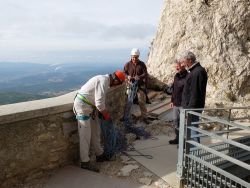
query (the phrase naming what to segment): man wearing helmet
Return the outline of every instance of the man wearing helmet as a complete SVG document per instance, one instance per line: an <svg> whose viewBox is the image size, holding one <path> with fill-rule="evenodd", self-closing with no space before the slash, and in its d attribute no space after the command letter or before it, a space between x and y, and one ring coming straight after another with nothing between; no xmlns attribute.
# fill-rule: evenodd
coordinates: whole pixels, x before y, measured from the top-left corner
<svg viewBox="0 0 250 188"><path fill-rule="evenodd" d="M90 148L93 149L94 153L96 156L96 161L101 162L109 159L103 154L103 149L100 143L100 127L97 115L98 112L101 113L104 119L107 120L110 118L109 114L106 108L105 103L106 94L109 88L122 84L125 80L125 74L121 71L118 70L112 74L106 75L99 75L92 78L85 83L78 92L75 98L74 103L74 108L73 108L78 124L79 139L80 145L80 150L81 168L98 172L99 170L94 164L90 163L90 158L89 154Z"/></svg>
<svg viewBox="0 0 250 188"><path fill-rule="evenodd" d="M146 103L146 83L148 74L147 72L147 68L144 62L140 61L139 59L140 53L139 49L135 48L134 47L131 51L131 60L125 64L124 69L124 71L127 76L127 78L129 82L134 82L136 79L138 82L138 89L137 93L138 97L138 101L141 112L141 118L144 122L148 124L147 115L147 110L145 105Z"/></svg>

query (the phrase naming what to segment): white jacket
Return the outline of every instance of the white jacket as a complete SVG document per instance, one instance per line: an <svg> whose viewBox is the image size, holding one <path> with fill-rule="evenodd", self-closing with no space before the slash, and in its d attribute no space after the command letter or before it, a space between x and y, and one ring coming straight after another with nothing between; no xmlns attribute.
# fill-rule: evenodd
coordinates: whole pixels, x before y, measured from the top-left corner
<svg viewBox="0 0 250 188"><path fill-rule="evenodd" d="M90 102L96 106L99 111L104 111L102 110L106 109L105 102L106 95L108 90L110 87L110 80L109 75L98 75L88 80L86 84L84 84L78 92L80 94L86 97Z"/></svg>

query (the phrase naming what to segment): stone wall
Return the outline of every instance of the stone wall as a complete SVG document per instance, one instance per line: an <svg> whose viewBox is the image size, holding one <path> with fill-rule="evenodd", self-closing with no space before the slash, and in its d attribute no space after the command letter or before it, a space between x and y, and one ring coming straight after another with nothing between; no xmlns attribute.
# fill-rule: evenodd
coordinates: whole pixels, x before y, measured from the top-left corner
<svg viewBox="0 0 250 188"><path fill-rule="evenodd" d="M75 92L72 93L59 97L29 102L0 106L0 169L0 187L20 187L23 183L31 181L34 179L43 177L46 172L56 169L59 167L76 162L79 158L78 149L78 140L77 124L72 111L72 106ZM115 122L120 117L124 108L125 96L124 94L125 90L124 86L120 86L110 90L108 94L107 101L108 108Z"/></svg>
<svg viewBox="0 0 250 188"><path fill-rule="evenodd" d="M149 73L166 83L171 83L175 72L172 65L176 56L180 53L186 50L190 50L195 53L202 66L206 68L208 72L207 104L218 106L250 106L250 0L209 0L207 5L204 0L165 0L160 22L158 26L157 33L152 45L148 62L147 64Z"/></svg>

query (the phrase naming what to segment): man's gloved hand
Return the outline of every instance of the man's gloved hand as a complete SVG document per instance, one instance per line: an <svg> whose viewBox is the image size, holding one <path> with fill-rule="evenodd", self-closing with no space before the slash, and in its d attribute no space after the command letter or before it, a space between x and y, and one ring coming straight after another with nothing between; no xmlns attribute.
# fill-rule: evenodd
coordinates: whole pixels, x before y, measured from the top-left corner
<svg viewBox="0 0 250 188"><path fill-rule="evenodd" d="M103 113L102 116L103 114L103 119L106 120L110 120L110 115L107 113Z"/></svg>

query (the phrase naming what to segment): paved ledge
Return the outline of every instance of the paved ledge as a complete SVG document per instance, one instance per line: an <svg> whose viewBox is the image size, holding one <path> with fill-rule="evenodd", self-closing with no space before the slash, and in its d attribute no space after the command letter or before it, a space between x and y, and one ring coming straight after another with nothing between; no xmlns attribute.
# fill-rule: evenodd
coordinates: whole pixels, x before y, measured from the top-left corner
<svg viewBox="0 0 250 188"><path fill-rule="evenodd" d="M15 122L30 119L47 116L47 115L51 115L69 111L72 111L73 104L74 98L77 92L78 91L75 91L61 96L50 98L32 101L18 103L0 106L0 125L3 124ZM120 86L118 86L114 88L111 88L108 93L110 93L117 89L124 87L124 85Z"/></svg>
<svg viewBox="0 0 250 188"><path fill-rule="evenodd" d="M36 118L53 114L55 114L68 111L72 109L73 100L76 93L76 91L57 97L44 99L32 101L17 103L8 105L4 105L0 106L0 124L8 123L30 119Z"/></svg>

